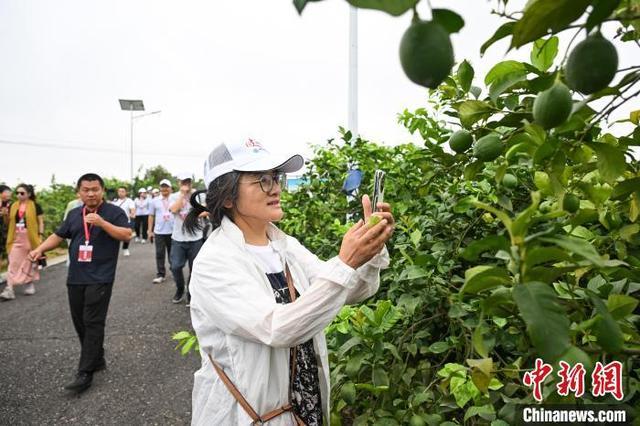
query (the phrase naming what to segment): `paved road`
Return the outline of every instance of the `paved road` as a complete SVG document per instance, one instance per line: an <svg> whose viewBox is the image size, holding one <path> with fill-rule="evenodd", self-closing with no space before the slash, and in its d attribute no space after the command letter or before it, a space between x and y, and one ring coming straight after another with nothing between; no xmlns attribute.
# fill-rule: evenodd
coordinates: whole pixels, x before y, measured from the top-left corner
<svg viewBox="0 0 640 426"><path fill-rule="evenodd" d="M64 263L45 269L34 296L23 296L21 289L16 292L16 300L0 303L0 424L16 425L84 424L89 425L173 425L190 424L193 375L200 362L198 354L181 357L170 337L173 332L190 328L189 310L184 304L174 305L170 300L176 290L172 278L159 285L150 283L156 271L152 245L132 244L130 258L120 257L106 326L105 353L108 369L95 374L92 388L79 396L69 394L61 386L73 378L79 355L79 344L70 318L66 289L66 267Z"/></svg>

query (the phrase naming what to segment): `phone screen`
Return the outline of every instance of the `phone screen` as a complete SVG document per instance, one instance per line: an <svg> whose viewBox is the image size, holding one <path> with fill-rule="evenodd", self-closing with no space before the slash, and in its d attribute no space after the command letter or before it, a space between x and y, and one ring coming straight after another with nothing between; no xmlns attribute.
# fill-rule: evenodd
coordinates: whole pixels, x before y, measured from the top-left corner
<svg viewBox="0 0 640 426"><path fill-rule="evenodd" d="M384 202L383 197L384 199L384 188L385 172L381 170L376 170L374 176L374 183L372 203L372 211L376 212L380 210L376 207L378 203Z"/></svg>

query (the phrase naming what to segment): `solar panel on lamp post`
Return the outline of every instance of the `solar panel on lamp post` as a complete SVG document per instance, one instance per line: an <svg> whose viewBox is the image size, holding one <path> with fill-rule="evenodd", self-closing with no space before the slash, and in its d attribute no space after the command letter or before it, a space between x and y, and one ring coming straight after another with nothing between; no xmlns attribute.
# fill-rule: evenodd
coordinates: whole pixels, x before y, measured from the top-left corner
<svg viewBox="0 0 640 426"><path fill-rule="evenodd" d="M144 111L144 105L142 100L131 100L119 99L120 106L122 110L126 111L130 111L130 176L132 184L134 179L133 156L133 111Z"/></svg>

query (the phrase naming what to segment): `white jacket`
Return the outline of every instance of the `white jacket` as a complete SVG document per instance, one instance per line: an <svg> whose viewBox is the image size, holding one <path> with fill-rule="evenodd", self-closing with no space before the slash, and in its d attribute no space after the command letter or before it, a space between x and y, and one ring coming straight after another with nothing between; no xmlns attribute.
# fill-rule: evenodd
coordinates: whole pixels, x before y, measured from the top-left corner
<svg viewBox="0 0 640 426"><path fill-rule="evenodd" d="M263 269L246 248L242 231L226 216L219 227L211 234L195 259L190 283L192 324L199 340L202 362L201 368L194 374L194 385L192 397L192 425L249 425L252 421L224 385L208 359L207 353L220 364L230 379L259 414L264 414L289 402L289 348L313 338L317 358L324 418L329 422L329 372L327 348L323 330L335 317L343 305L362 301L375 293L379 286L379 271L390 264L386 247L369 262L356 270L345 264L337 256L325 263L304 247L294 238L287 235L271 224L267 232L273 247L289 266L295 286L301 296L292 304L277 304L270 284ZM270 421L267 425L294 425L293 415L286 413Z"/></svg>

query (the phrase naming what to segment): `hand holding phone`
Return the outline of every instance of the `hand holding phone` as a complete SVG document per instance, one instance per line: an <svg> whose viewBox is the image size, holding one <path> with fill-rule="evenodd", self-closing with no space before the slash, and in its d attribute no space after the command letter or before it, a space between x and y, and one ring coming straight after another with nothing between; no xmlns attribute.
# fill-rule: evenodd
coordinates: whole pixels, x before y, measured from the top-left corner
<svg viewBox="0 0 640 426"><path fill-rule="evenodd" d="M383 202L384 194L384 188L385 172L382 170L376 170L374 174L374 184L372 200L372 212L376 212L379 211L377 204Z"/></svg>

